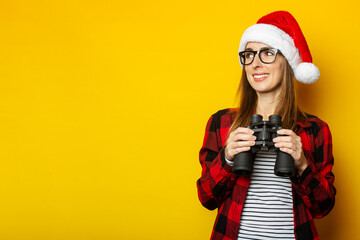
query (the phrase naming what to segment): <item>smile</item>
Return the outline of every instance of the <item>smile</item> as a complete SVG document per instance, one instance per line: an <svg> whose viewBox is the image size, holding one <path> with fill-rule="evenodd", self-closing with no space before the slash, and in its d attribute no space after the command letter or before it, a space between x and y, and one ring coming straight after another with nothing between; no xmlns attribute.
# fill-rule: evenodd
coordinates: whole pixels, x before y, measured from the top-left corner
<svg viewBox="0 0 360 240"><path fill-rule="evenodd" d="M253 74L254 81L259 82L263 81L270 75L268 74Z"/></svg>
<svg viewBox="0 0 360 240"><path fill-rule="evenodd" d="M253 75L254 78L257 79L263 78L269 76L269 74L262 74L260 75Z"/></svg>

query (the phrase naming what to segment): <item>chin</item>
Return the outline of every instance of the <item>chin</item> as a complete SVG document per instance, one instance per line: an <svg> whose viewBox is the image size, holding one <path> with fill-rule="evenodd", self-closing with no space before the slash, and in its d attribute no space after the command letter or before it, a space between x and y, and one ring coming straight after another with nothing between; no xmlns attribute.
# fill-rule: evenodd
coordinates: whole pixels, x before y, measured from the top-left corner
<svg viewBox="0 0 360 240"><path fill-rule="evenodd" d="M280 89L280 84L274 86L265 82L253 82L251 85L254 90L258 93L267 93L274 92Z"/></svg>
<svg viewBox="0 0 360 240"><path fill-rule="evenodd" d="M257 86L258 87L253 87L254 90L258 93L266 93L275 92L279 89L277 87L273 87L265 86L261 87Z"/></svg>
<svg viewBox="0 0 360 240"><path fill-rule="evenodd" d="M257 83L251 84L251 85L253 89L257 92L262 93L264 93L272 91L275 88L270 88L272 87L267 86L264 84L259 83L255 82Z"/></svg>
<svg viewBox="0 0 360 240"><path fill-rule="evenodd" d="M256 92L259 93L263 94L272 92L272 90L265 90L259 89L261 90L255 89Z"/></svg>

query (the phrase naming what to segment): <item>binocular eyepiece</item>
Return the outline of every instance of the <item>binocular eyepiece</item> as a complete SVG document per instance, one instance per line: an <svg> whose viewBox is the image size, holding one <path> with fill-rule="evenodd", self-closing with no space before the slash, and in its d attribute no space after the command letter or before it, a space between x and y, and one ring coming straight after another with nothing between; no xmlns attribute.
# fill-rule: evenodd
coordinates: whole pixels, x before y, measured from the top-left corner
<svg viewBox="0 0 360 240"><path fill-rule="evenodd" d="M235 174L244 176L251 175L253 171L254 160L255 158L255 154L261 150L267 150L271 152L277 152L277 156L274 169L274 174L278 176L285 177L290 177L295 174L294 159L287 153L281 151L274 146L273 139L278 136L277 131L281 129L281 116L277 115L273 115L269 116L269 121L265 121L262 116L257 114L252 114L250 121L250 125L247 127L253 130L256 137L255 145L251 147L249 151L238 153L234 158L234 162L232 170Z"/></svg>

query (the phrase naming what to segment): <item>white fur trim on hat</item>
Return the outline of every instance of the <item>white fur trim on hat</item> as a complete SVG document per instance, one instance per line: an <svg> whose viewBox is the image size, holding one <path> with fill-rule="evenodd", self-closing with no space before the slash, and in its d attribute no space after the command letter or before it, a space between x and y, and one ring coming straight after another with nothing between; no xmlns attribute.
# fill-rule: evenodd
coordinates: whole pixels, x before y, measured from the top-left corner
<svg viewBox="0 0 360 240"><path fill-rule="evenodd" d="M244 51L247 43L250 42L260 42L269 45L270 47L279 49L285 57L289 63L294 70L301 61L300 55L298 50L295 46L293 39L286 33L280 29L272 25L266 24L256 24L249 27L244 33L241 39L239 48L239 52Z"/></svg>
<svg viewBox="0 0 360 240"><path fill-rule="evenodd" d="M284 56L287 60L289 64L292 68L295 74L296 79L301 82L306 83L310 83L315 82L318 78L320 73L317 67L311 63L302 63L300 67L299 65L301 62L301 57L299 51L295 46L293 39L284 31L272 25L268 24L256 24L249 27L244 33L241 39L239 48L239 52L244 51L246 46L248 42L260 42L268 45L273 48L279 49ZM240 62L242 68L244 67ZM311 64L314 67L310 67ZM298 69L296 68L301 67Z"/></svg>

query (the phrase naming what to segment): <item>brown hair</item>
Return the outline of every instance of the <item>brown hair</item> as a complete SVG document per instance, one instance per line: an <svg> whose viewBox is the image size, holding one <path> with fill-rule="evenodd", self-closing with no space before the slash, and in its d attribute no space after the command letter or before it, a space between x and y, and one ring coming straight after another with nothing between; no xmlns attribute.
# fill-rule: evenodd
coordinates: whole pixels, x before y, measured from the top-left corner
<svg viewBox="0 0 360 240"><path fill-rule="evenodd" d="M282 116L282 127L288 129L294 130L298 121L302 121L306 119L306 114L302 111L298 105L296 98L295 86L294 81L294 73L289 63L285 59L285 65L281 83L281 90L278 101L279 103L276 109L274 114ZM240 127L245 127L249 125L250 117L253 113L257 102L257 95L255 91L248 82L245 70L243 68L241 80L237 91L237 95L240 101L240 106L237 108L232 110L231 114L234 121L229 130L229 134L237 128Z"/></svg>

